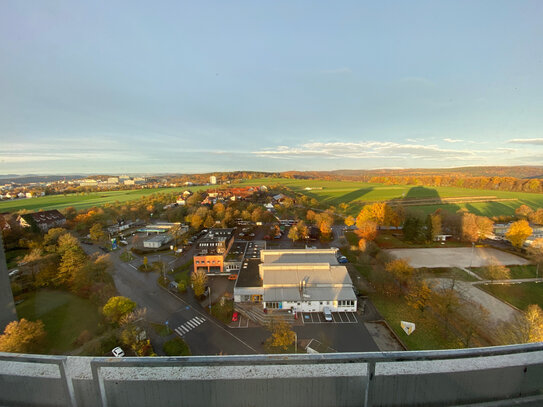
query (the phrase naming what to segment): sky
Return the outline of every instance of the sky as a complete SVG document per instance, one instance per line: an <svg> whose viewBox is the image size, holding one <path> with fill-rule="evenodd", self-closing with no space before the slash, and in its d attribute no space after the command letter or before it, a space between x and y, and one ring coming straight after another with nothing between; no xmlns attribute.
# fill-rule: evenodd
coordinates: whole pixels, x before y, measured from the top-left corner
<svg viewBox="0 0 543 407"><path fill-rule="evenodd" d="M297 1L107 1L3 0L0 4L0 174L121 173L181 173L240 170L272 171L394 168L434 168L481 165L543 165L543 1Z"/></svg>

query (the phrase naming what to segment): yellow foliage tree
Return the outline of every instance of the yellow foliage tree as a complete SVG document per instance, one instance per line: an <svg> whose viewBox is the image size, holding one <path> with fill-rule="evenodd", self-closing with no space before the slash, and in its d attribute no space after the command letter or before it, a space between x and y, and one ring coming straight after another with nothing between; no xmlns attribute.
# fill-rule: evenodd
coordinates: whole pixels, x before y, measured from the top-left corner
<svg viewBox="0 0 543 407"><path fill-rule="evenodd" d="M406 296L407 304L413 308L420 310L422 313L426 309L430 302L432 294L431 288L429 286L424 280L420 283L411 288L409 292Z"/></svg>
<svg viewBox="0 0 543 407"><path fill-rule="evenodd" d="M506 238L510 241L512 245L518 248L522 247L526 239L531 235L533 231L529 224L527 220L520 220L511 224L510 229L505 233Z"/></svg>
<svg viewBox="0 0 543 407"><path fill-rule="evenodd" d="M43 322L39 320L34 322L23 318L19 321L14 321L8 324L5 329L3 335L0 335L0 351L4 352L25 353L36 353L41 352L46 336Z"/></svg>
<svg viewBox="0 0 543 407"><path fill-rule="evenodd" d="M199 297L204 294L205 289L207 281L207 275L205 271L203 270L195 270L191 275L191 281L193 290L196 297Z"/></svg>
<svg viewBox="0 0 543 407"><path fill-rule="evenodd" d="M295 340L295 334L288 323L284 321L274 323L271 327L272 335L267 341L268 346L273 349L277 349L282 351L286 351L293 344Z"/></svg>

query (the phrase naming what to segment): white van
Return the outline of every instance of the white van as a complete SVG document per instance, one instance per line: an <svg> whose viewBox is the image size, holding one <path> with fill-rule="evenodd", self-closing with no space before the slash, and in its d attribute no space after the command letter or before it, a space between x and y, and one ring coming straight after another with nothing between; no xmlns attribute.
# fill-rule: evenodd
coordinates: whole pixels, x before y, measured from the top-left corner
<svg viewBox="0 0 543 407"><path fill-rule="evenodd" d="M323 309L323 313L326 321L333 321L332 314L329 307L324 307Z"/></svg>

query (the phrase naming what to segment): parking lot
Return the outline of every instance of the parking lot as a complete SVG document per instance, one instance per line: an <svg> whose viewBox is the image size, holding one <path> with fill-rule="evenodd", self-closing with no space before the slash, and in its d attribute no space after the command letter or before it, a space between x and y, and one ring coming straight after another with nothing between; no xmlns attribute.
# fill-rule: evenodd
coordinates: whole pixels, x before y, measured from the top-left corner
<svg viewBox="0 0 543 407"><path fill-rule="evenodd" d="M358 320L355 312L332 312L332 317L333 321L326 321L324 317L323 313L318 312L314 312L308 313L307 311L303 313L298 313L298 318L301 318L302 324L317 324L324 323L328 324L335 323L341 324L358 323Z"/></svg>

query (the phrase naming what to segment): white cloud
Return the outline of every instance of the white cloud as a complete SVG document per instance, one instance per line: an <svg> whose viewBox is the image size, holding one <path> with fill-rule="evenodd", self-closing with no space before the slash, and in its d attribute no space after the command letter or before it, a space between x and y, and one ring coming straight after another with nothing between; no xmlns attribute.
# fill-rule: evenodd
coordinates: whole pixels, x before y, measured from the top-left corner
<svg viewBox="0 0 543 407"><path fill-rule="evenodd" d="M464 140L460 139L454 139L448 138L444 138L443 141L450 143L455 143L464 142Z"/></svg>
<svg viewBox="0 0 543 407"><path fill-rule="evenodd" d="M541 145L543 145L543 138L533 138L529 139L512 139L508 141L508 143L519 144Z"/></svg>
<svg viewBox="0 0 543 407"><path fill-rule="evenodd" d="M475 152L468 150L464 150L444 149L434 145L408 144L403 144L392 142L369 141L367 142L317 142L307 143L292 147L286 146L282 146L254 151L253 154L262 157L290 159L293 158L316 157L324 159L352 158L357 159L373 159L377 158L382 159L405 159L428 160L436 159L441 160L460 160L464 161L478 158Z"/></svg>

